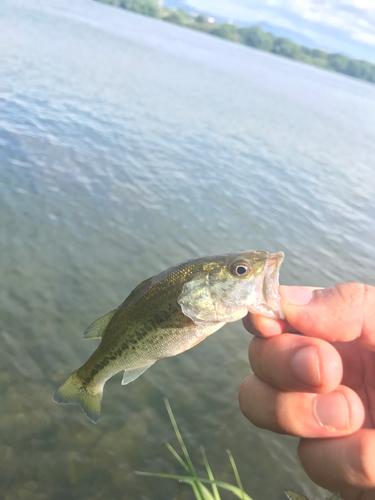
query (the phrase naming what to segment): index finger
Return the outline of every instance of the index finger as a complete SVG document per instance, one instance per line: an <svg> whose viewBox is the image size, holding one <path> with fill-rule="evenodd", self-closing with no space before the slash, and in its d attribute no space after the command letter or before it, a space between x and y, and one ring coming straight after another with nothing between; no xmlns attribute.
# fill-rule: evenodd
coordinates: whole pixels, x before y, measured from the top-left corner
<svg viewBox="0 0 375 500"><path fill-rule="evenodd" d="M298 330L294 328L285 320L278 320L267 317L262 315L254 314L249 312L243 319L243 324L246 330L247 330L255 336L259 336L264 338L268 338L288 332L291 333L298 333ZM315 287L303 286L298 288L310 291L321 289L321 287Z"/></svg>
<svg viewBox="0 0 375 500"><path fill-rule="evenodd" d="M294 331L287 321L283 320L278 320L255 314L249 312L243 319L243 324L246 330L247 330L254 335L263 337L264 338L268 338L273 337L282 333Z"/></svg>
<svg viewBox="0 0 375 500"><path fill-rule="evenodd" d="M298 287L279 286L279 291L282 298L281 304L289 324L307 336L320 338L329 342L348 342L356 339L363 346L375 352L375 287L358 283L344 283L323 289L305 289Z"/></svg>

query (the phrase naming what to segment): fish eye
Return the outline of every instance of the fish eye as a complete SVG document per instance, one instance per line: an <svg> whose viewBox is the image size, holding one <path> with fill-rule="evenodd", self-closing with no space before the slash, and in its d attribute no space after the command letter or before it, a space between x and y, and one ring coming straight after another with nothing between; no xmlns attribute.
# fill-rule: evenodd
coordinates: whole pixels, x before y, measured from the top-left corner
<svg viewBox="0 0 375 500"><path fill-rule="evenodd" d="M230 271L232 275L238 277L243 278L248 276L251 271L251 267L247 262L243 261L234 261L230 266Z"/></svg>

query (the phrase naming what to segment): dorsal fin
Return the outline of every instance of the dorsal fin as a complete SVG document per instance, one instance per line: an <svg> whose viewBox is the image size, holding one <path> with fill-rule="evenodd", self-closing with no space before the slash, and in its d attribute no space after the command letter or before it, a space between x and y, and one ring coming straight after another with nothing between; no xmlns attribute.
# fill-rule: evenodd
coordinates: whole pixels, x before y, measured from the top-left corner
<svg viewBox="0 0 375 500"><path fill-rule="evenodd" d="M147 284L152 280L152 277L145 280L138 285L137 286L129 295L125 300L118 308L122 311L128 307L132 304L133 300L139 298L137 296L142 290L147 288ZM139 296L143 295L141 293Z"/></svg>
<svg viewBox="0 0 375 500"><path fill-rule="evenodd" d="M117 310L117 308L98 319L89 326L85 331L83 335L83 339L100 339L109 323L112 318Z"/></svg>

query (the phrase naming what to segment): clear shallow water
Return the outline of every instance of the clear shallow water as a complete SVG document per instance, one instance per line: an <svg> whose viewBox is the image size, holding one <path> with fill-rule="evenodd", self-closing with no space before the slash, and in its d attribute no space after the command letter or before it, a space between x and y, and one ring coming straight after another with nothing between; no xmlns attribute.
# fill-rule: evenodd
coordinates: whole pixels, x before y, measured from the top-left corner
<svg viewBox="0 0 375 500"><path fill-rule="evenodd" d="M247 248L285 251L286 259L281 270L281 283L327 286L339 281L359 281L375 284L373 260L375 204L375 86L333 74L90 1L7 0L0 11L1 52L0 73L0 283L0 496L9 499L140 499L191 498L188 487L170 482L134 476L133 470L181 472L163 445L165 440L175 441L162 399L168 396L182 431L199 462L198 446L203 443L217 478L233 481L225 451L229 447L236 458L246 490L257 500L282 499L284 489L298 489L312 496L319 491L306 477L297 461L296 440L255 429L244 419L237 405L237 391L242 378L248 374L247 351L249 337L240 323L228 325L199 346L178 357L160 361L133 384L122 388L120 375L107 382L100 424L90 424L77 406L61 407L50 400L56 387L94 351L96 341L82 342L82 333L91 322L119 304L140 281L180 261L200 255Z"/></svg>

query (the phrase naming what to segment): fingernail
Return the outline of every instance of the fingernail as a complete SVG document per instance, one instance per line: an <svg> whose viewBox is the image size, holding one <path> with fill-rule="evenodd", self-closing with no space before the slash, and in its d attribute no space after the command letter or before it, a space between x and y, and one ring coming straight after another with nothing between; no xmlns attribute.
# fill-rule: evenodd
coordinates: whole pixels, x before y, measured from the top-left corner
<svg viewBox="0 0 375 500"><path fill-rule="evenodd" d="M293 286L285 286L281 285L279 288L279 292L282 298L287 304L294 305L306 305L310 303L313 295L312 291L304 289L299 287Z"/></svg>
<svg viewBox="0 0 375 500"><path fill-rule="evenodd" d="M298 379L304 383L314 386L321 386L320 365L319 358L317 348L314 346L307 346L297 351L294 355L291 360L291 369Z"/></svg>
<svg viewBox="0 0 375 500"><path fill-rule="evenodd" d="M331 429L343 430L349 428L349 410L347 402L342 393L338 392L331 392L333 393L319 394L315 397L313 410L316 418L321 426Z"/></svg>

